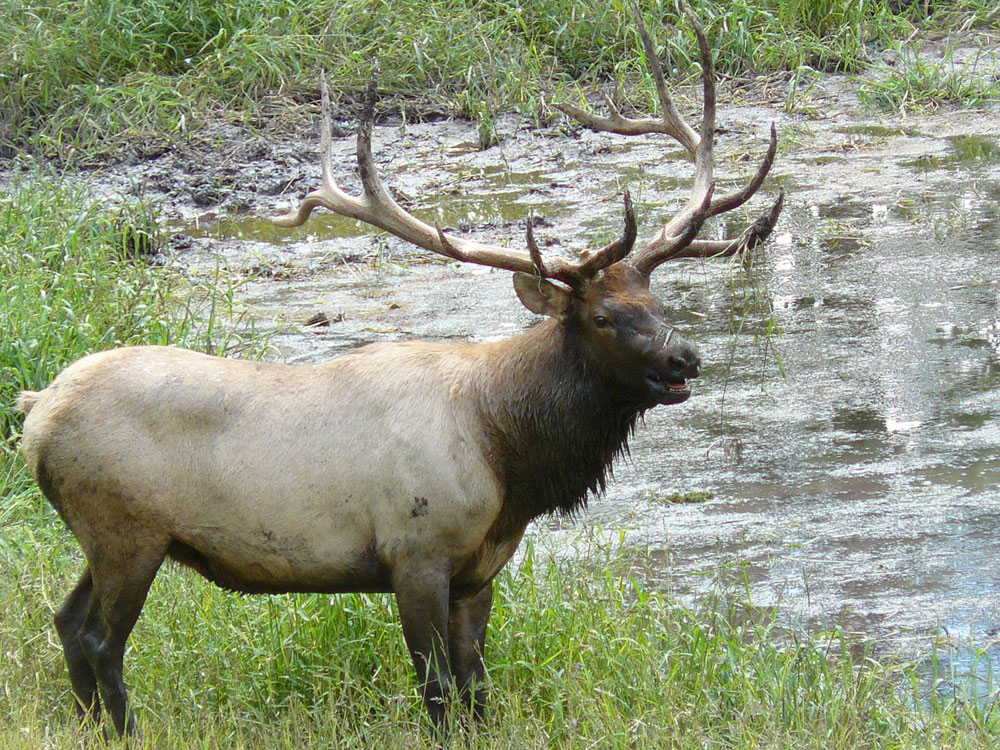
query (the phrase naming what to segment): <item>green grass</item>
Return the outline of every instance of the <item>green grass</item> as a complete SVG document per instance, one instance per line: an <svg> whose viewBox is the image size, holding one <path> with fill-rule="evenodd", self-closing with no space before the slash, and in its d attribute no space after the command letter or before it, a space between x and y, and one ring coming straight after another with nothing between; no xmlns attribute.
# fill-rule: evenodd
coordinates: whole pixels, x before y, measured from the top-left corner
<svg viewBox="0 0 1000 750"><path fill-rule="evenodd" d="M876 659L834 631L805 640L779 626L773 614L723 600L693 611L673 605L634 576L636 568L613 554L585 564L537 563L530 553L519 569L500 576L487 653L492 702L486 723L444 741L451 748L886 748L988 748L997 740L997 716L961 699L915 704L907 690L913 668ZM126 674L149 747L168 748L402 748L428 745L433 735L423 715L393 603L382 595L242 597L224 592L170 564L158 577L126 658ZM4 542L0 547L0 643L5 657L0 666L0 746L6 748L79 747L80 740L60 650L51 625L51 614L79 571L80 559L67 533L33 490L24 488L8 497L4 507Z"/></svg>
<svg viewBox="0 0 1000 750"><path fill-rule="evenodd" d="M960 64L955 62L953 50L947 50L940 60L933 60L921 55L919 45L911 44L900 47L899 64L884 78L863 83L859 89L859 97L862 102L874 108L893 113L924 112L944 106L958 106L966 108L976 108L1000 102L1000 71L994 69L991 75L990 66L997 66L997 58L981 59L977 55L973 60Z"/></svg>
<svg viewBox="0 0 1000 750"><path fill-rule="evenodd" d="M0 4L0 21L7 32L0 53L0 153L26 148L67 159L111 153L124 139L180 137L211 117L229 116L256 123L303 100L315 101L319 68L324 68L343 105L358 99L373 56L381 57L382 87L388 96L410 101L418 110L433 103L486 122L483 137L489 141L489 120L498 112L518 108L533 114L543 113L546 97L568 85L645 76L631 14L623 0L425 0L318 0L307 4L288 0L176 0L86 0L82 2L7 0ZM987 1L938 0L929 19L921 3L842 0L694 0L693 6L710 28L720 69L730 73L778 69L857 70L866 64L869 48L910 36L915 27L1000 26L1000 19ZM642 4L668 66L690 70L694 47L691 33L672 0L651 0Z"/></svg>

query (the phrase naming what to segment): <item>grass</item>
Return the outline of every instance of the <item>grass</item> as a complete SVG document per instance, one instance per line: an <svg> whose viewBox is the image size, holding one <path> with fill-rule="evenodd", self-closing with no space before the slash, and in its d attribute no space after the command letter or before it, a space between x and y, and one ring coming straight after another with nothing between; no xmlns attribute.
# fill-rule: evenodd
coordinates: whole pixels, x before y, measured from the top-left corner
<svg viewBox="0 0 1000 750"><path fill-rule="evenodd" d="M324 67L345 108L360 95L372 57L380 56L384 92L417 108L442 107L484 122L481 139L490 141L490 121L500 111L515 109L544 115L546 98L568 86L645 76L632 19L624 0L506 0L348 1L232 0L220 4L203 0L86 0L82 2L8 0L0 5L0 21L8 31L0 53L0 153L24 149L72 160L84 152L110 154L125 140L182 137L207 119L230 116L255 124L304 100L315 101L319 68ZM858 70L867 63L870 46L884 46L921 28L1000 27L1000 20L988 0L938 0L931 11L916 2L833 0L695 0L692 4L711 29L719 68L728 74L777 69ZM649 25L656 30L666 65L688 71L692 66L693 38L672 0L652 0L642 3ZM652 105L648 86L639 87L647 99L638 106Z"/></svg>
<svg viewBox="0 0 1000 750"><path fill-rule="evenodd" d="M956 106L974 108L1000 102L1000 70L995 69L992 76L979 68L991 64L996 68L998 62L995 56L990 60L983 60L979 55L964 63L954 61L954 51L950 49L937 61L921 55L918 43L899 46L899 65L885 77L878 80L864 82L859 89L859 97L862 102L873 108L888 112L904 114L909 111L924 112L944 106Z"/></svg>
<svg viewBox="0 0 1000 750"><path fill-rule="evenodd" d="M530 551L518 570L500 575L488 646L492 708L487 722L445 740L445 748L658 747L696 748L993 748L998 731L996 713L960 699L918 703L901 689L914 673L911 667L877 660L835 631L804 640L780 626L774 616L726 597L693 611L674 605L642 583L633 564L616 554L584 564L536 561ZM393 604L388 597L296 595L248 598L226 593L169 564L157 579L126 659L126 673L148 746L162 748L404 748L431 743ZM81 561L68 535L34 491L25 487L9 496L4 507L4 543L0 547L0 641L5 657L0 667L0 745L7 749L81 746L62 660L51 625L51 613L78 573Z"/></svg>

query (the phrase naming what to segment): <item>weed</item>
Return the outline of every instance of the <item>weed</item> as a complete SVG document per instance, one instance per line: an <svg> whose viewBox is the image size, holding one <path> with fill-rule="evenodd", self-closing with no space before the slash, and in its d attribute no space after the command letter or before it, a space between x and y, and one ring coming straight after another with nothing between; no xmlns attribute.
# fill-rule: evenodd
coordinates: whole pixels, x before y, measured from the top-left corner
<svg viewBox="0 0 1000 750"><path fill-rule="evenodd" d="M315 98L319 68L324 67L343 108L353 108L363 90L369 59L380 56L384 92L395 100L408 99L424 107L466 110L469 91L494 114L517 108L539 117L548 92L573 84L591 85L612 79L643 83L644 96L651 97L629 6L621 0L559 0L480 2L473 0L297 2L290 0L228 0L222 3L94 0L82 3L13 1L0 5L0 19L7 33L0 57L0 150L10 154L27 146L43 154L71 160L108 155L128 140L181 138L205 120L229 113L249 122L281 110L280 103ZM776 69L857 71L867 64L869 47L909 36L917 23L933 28L1000 23L987 0L937 0L933 13L917 13L910 4L840 0L739 0L698 0L692 4L712 32L718 69L729 74ZM660 35L664 63L681 72L694 72L692 33L672 0L648 0L642 5L649 24L666 29ZM488 121L481 118L487 141L491 133Z"/></svg>
<svg viewBox="0 0 1000 750"><path fill-rule="evenodd" d="M948 49L939 61L935 61L921 54L919 44L913 43L899 47L900 67L881 80L865 82L860 86L858 94L861 101L872 108L905 115L907 111L925 111L948 105L974 108L1000 101L1000 81L985 76L979 69L980 55L971 61L959 64L954 61L954 50Z"/></svg>
<svg viewBox="0 0 1000 750"><path fill-rule="evenodd" d="M808 99L819 77L818 71L806 65L799 65L794 70L789 79L785 100L785 112L791 114L804 108L804 101Z"/></svg>
<svg viewBox="0 0 1000 750"><path fill-rule="evenodd" d="M695 504L707 502L714 498L713 493L705 491L696 491L667 493L655 490L650 490L643 493L643 497L650 502L660 505L687 504Z"/></svg>

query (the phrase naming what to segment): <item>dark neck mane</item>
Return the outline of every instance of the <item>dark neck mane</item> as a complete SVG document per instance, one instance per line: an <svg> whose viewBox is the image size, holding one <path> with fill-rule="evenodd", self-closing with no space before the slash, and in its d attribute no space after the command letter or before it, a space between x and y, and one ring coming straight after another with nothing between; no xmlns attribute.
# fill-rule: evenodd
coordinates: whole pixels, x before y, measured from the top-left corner
<svg viewBox="0 0 1000 750"><path fill-rule="evenodd" d="M627 441L643 408L616 397L615 389L584 361L572 330L550 318L514 339L498 344L500 357L489 358L492 368L481 392L481 408L487 430L487 455L505 491L504 506L497 531L520 528L533 518L546 513L570 514L586 505L588 493L602 493L615 458L628 451Z"/></svg>

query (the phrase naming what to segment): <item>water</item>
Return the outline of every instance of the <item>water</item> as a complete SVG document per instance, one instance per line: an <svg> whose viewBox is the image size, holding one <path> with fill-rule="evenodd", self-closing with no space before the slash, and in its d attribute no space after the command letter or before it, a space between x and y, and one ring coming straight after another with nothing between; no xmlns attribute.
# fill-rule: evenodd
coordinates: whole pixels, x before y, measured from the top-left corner
<svg viewBox="0 0 1000 750"><path fill-rule="evenodd" d="M965 159L965 140L955 138L934 164L933 191L879 198L844 196L830 203L807 204L804 212L826 225L792 213L794 243L770 246L761 278L783 333L776 343L786 376L762 381L749 353L730 373L723 404L719 379L709 378L683 414L656 411L634 453L634 464L619 471L620 488L594 519L612 529L618 513L630 513L632 541L656 548L669 563L668 577L680 591L705 591L721 563L739 563L753 583L750 592L756 604L777 605L794 620L819 628L839 626L910 652L925 651L932 633L944 631L996 651L993 641L1000 628L999 526L1000 428L998 281L1000 277L999 158ZM716 499L701 506L643 507L642 489L651 485L709 490ZM699 331L706 351L723 352L728 344L728 320L711 313ZM704 448L719 440L739 440L740 460ZM711 299L706 292L693 306L698 309Z"/></svg>

